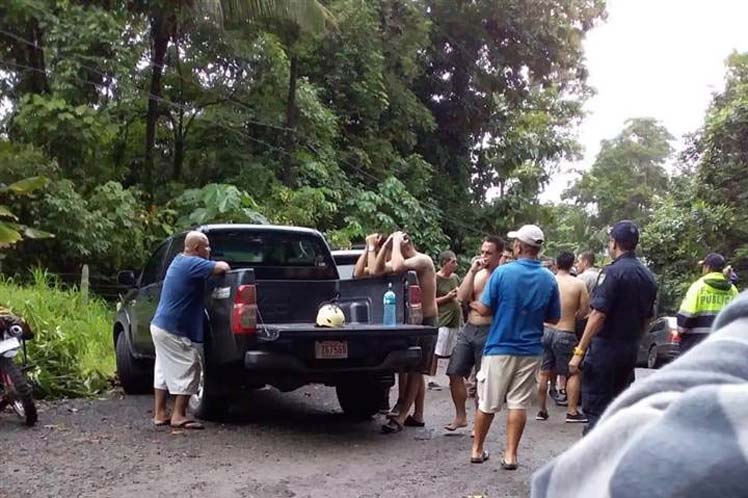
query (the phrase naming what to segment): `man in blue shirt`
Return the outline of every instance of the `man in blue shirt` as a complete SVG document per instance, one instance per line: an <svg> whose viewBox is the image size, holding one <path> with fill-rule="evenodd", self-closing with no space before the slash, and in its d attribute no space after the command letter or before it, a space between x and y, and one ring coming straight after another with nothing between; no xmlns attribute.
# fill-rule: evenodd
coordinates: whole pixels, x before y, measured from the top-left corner
<svg viewBox="0 0 748 498"><path fill-rule="evenodd" d="M517 467L517 451L526 421L526 413L537 386L536 378L543 349L541 341L545 323L556 324L561 314L558 286L552 273L543 267L538 257L544 242L543 230L534 225L525 225L517 231L509 232L508 237L514 239L513 250L517 260L494 271L479 302L471 303L471 307L483 315L494 315L486 343L481 368L477 375L479 404L475 419L475 434L471 456L471 463L482 463L488 459L488 452L484 451L483 445L494 416L506 400L508 409L507 426L507 443L501 463L502 468L514 471Z"/></svg>
<svg viewBox="0 0 748 498"><path fill-rule="evenodd" d="M200 350L203 340L204 305L203 301L205 280L212 275L222 274L231 269L227 263L210 261L210 247L207 235L194 231L187 234L183 253L176 256L169 266L164 280L159 303L150 327L156 354L154 370L154 424L158 426L169 425L176 428L193 429L202 429L203 425L187 417L186 410L190 396L197 393L201 371ZM174 408L170 417L167 408L167 400L169 393L175 396Z"/></svg>

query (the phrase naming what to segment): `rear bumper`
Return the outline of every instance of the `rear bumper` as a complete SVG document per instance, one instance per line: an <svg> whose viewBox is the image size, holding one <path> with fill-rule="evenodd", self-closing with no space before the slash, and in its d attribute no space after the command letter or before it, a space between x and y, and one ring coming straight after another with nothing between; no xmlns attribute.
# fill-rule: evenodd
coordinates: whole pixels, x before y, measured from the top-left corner
<svg viewBox="0 0 748 498"><path fill-rule="evenodd" d="M665 359L671 361L679 357L680 353L680 348L679 344L667 343L668 344L661 345L658 349L658 353L660 357Z"/></svg>
<svg viewBox="0 0 748 498"><path fill-rule="evenodd" d="M245 354L244 361L245 370L258 373L273 372L279 372L295 374L320 374L344 372L377 372L408 371L416 369L423 359L423 352L420 346L413 346L406 349L388 352L380 363L373 365L367 365L363 366L339 360L327 360L330 366L320 365L320 361L315 362L315 366L311 367L299 358L290 354L266 351L250 351Z"/></svg>

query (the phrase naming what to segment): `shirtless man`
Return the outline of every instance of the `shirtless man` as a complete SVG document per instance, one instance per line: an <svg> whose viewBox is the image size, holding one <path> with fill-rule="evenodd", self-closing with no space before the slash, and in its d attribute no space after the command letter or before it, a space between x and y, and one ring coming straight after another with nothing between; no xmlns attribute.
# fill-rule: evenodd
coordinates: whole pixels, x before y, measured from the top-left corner
<svg viewBox="0 0 748 498"><path fill-rule="evenodd" d="M545 348L541 370L538 394L540 409L535 420L548 420L548 414L546 405L547 393L547 385L553 370L560 375L568 376L566 385L568 402L566 423L587 423L587 417L577 410L580 390L580 380L579 375L569 376L568 366L578 342L575 333L576 321L585 317L589 311L589 296L584 281L571 275L570 271L574 263L574 254L567 252L561 252L556 261L558 270L555 276L559 289L561 308L561 317L557 324L550 328L551 338L550 347Z"/></svg>
<svg viewBox="0 0 748 498"><path fill-rule="evenodd" d="M467 322L458 334L457 341L448 365L447 374L450 379L450 389L456 412L454 420L444 428L450 432L467 426L466 402L467 398L465 379L469 377L473 368L479 370L486 340L493 317L481 315L470 306ZM457 298L460 302L469 304L479 300L492 272L498 267L502 259L504 248L504 242L500 237L488 236L482 243L480 256L474 258L469 271L458 290Z"/></svg>
<svg viewBox="0 0 748 498"><path fill-rule="evenodd" d="M408 271L415 271L417 275L422 297L423 324L437 327L438 309L436 301L436 272L432 259L428 256L417 251L408 235L402 232L394 232L385 242L382 249L378 254L371 274L377 276L386 273L400 273ZM424 423L423 417L425 394L426 390L425 386L424 375L429 373L431 365L428 359L431 355L424 354L425 363L419 365L418 371L409 373L402 379L403 390L401 404L393 412L388 415L389 422L382 426L382 432L387 433L400 432L404 426L422 427ZM410 408L415 402L415 409L413 415L409 415ZM391 248L391 260L387 262L387 253Z"/></svg>

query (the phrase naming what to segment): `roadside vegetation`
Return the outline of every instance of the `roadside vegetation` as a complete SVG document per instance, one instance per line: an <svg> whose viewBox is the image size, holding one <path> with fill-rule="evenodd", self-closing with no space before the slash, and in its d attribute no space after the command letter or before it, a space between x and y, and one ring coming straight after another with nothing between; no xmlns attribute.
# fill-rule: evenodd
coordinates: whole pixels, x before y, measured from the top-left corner
<svg viewBox="0 0 748 498"><path fill-rule="evenodd" d="M27 373L34 384L34 395L39 398L52 397L74 397L95 395L110 387L114 376L115 364L111 333L113 307L94 297L84 302L78 289L64 289L42 270L34 270L33 281L27 285L20 285L8 278L0 280L0 303L27 319L35 335L27 344L31 368Z"/></svg>

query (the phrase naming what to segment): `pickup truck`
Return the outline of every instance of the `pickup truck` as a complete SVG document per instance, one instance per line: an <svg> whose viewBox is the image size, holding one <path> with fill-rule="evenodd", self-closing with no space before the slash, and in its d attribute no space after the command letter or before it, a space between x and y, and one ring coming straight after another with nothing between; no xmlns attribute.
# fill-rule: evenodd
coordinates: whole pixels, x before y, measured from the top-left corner
<svg viewBox="0 0 748 498"><path fill-rule="evenodd" d="M435 328L422 325L421 294L416 275L412 272L384 277L355 280L341 280L327 241L318 231L305 228L267 225L215 224L196 228L208 236L212 247L212 258L228 262L233 269L225 275L208 279L205 292L205 335L203 372L199 393L190 399L190 406L199 418L221 419L227 412L231 398L244 391L271 385L282 391L290 391L312 382L335 387L340 405L346 415L357 418L369 417L377 411L387 390L393 385L395 372L420 370L431 362L437 333ZM173 258L183 250L185 232L170 237L158 246L137 279L133 271L119 272L119 282L132 288L119 303L113 326L113 336L119 380L125 392L131 394L152 392L154 350L149 327L158 302L165 272ZM346 323L342 328L319 328L314 325L319 305L334 301L345 311ZM390 283L397 297L397 326L383 326L383 296Z"/></svg>

